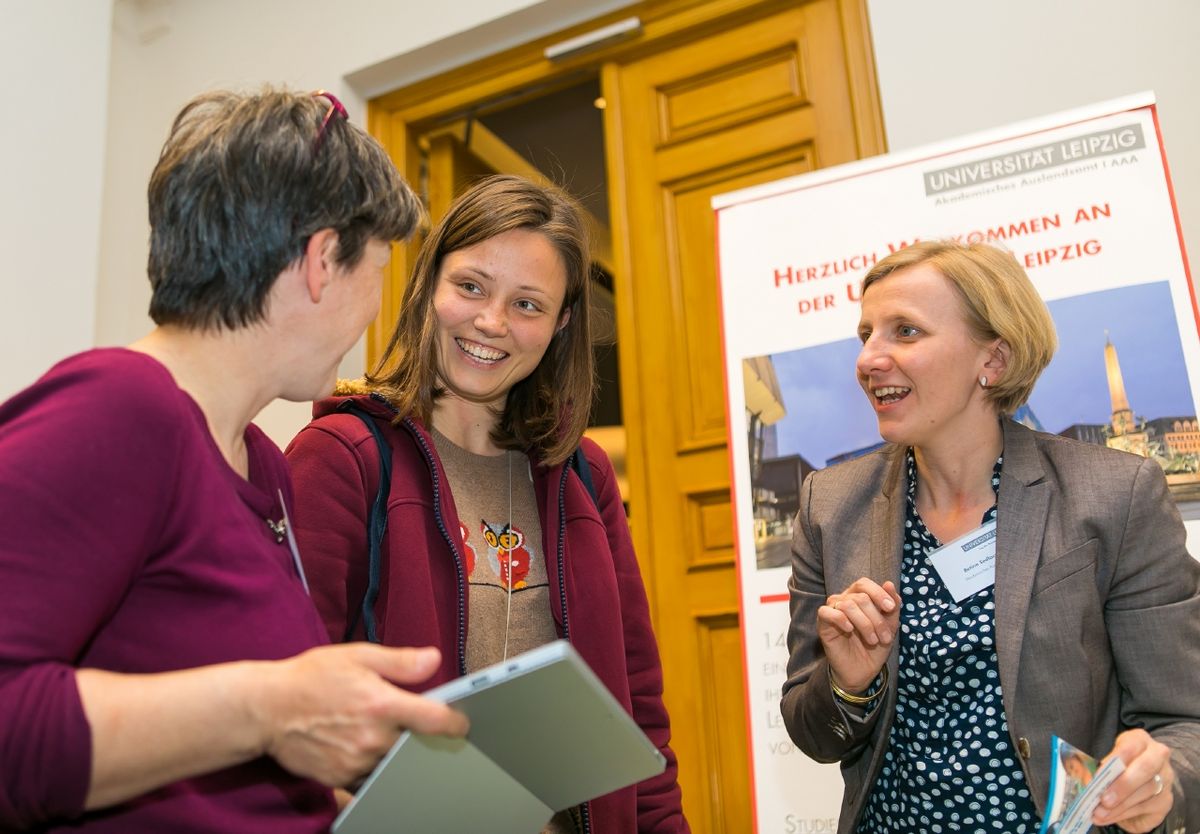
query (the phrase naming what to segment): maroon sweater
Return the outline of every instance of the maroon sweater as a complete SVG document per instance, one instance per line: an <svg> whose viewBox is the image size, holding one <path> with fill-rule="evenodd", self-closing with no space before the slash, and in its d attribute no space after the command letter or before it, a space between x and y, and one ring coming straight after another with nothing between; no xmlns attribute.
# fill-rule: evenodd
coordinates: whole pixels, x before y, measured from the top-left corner
<svg viewBox="0 0 1200 834"><path fill-rule="evenodd" d="M595 503L577 476L564 466L533 466L534 484L541 521L552 612L560 635L568 639L666 757L669 764L662 775L586 803L588 834L628 834L632 832L686 832L667 712L662 701L662 672L645 593L611 463L597 445L585 439L583 447L592 471L598 499ZM377 422L393 451L387 532L382 547L381 588L375 609L379 640L387 646L436 645L443 651L443 665L422 689L465 675L465 638L469 617L465 573L458 519L445 475L428 432L413 419L393 427L390 407L370 397L356 397L361 407L378 415ZM297 488L296 528L313 595L331 636L340 640L365 591L367 566L366 518L378 486L379 466L376 442L359 417L336 411L340 397L316 403L315 418L286 449Z"/></svg>
<svg viewBox="0 0 1200 834"><path fill-rule="evenodd" d="M0 831L29 829L101 832L313 832L327 830L335 812L330 792L314 782L293 777L266 757L203 777L181 781L104 812L81 813L90 778L91 736L75 682L74 669L88 667L131 673L160 672L235 660L284 658L327 641L323 627L301 585L287 545L277 543L265 520L281 518L279 491L291 502L289 477L279 449L252 424L245 433L251 476L246 482L225 463L195 402L176 386L166 368L148 356L121 349L89 351L61 362L39 381L0 407Z"/></svg>

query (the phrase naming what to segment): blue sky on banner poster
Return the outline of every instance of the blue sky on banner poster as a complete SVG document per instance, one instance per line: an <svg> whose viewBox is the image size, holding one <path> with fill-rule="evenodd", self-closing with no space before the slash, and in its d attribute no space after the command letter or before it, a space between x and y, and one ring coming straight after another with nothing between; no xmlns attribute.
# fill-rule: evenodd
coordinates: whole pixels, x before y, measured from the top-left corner
<svg viewBox="0 0 1200 834"><path fill-rule="evenodd" d="M1031 396L1030 406L1046 431L1057 433L1074 424L1103 424L1112 417L1104 360L1105 331L1116 347L1130 405L1138 417L1152 418L1196 415L1167 282L1158 282L1069 297L1048 303L1059 334L1059 349ZM875 417L855 379L854 365L860 345L856 337L772 356L787 414L777 425L778 455L800 454L815 467L824 467L831 457L880 442Z"/></svg>

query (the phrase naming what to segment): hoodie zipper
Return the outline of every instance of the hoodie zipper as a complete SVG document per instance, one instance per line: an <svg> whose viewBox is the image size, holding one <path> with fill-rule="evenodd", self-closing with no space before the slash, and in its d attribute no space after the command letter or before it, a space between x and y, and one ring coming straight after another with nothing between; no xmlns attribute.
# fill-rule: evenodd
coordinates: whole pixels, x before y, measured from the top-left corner
<svg viewBox="0 0 1200 834"><path fill-rule="evenodd" d="M558 581L563 623L563 637L570 642L570 632L567 607L567 601L565 577L565 491L568 474L568 468L564 466L560 481L558 493L558 512L557 551Z"/></svg>
<svg viewBox="0 0 1200 834"><path fill-rule="evenodd" d="M464 564L460 553L448 531L441 510L441 489L435 455L410 418L405 417L403 421L419 445L430 467L433 495L433 509L436 523L454 558L457 581L457 663L460 676L465 676L467 672L465 660L465 631L466 609Z"/></svg>
<svg viewBox="0 0 1200 834"><path fill-rule="evenodd" d="M564 464L560 481L558 495L558 516L557 549L558 578L560 601L563 623L563 635L570 643L570 633L565 575L565 492L570 468ZM580 815L583 828L581 834L591 834L590 803L586 801L580 805Z"/></svg>
<svg viewBox="0 0 1200 834"><path fill-rule="evenodd" d="M411 420L406 417L403 421L418 443L430 466L433 494L433 506L436 523L454 558L457 580L458 610L457 629L459 674L464 677L467 673L465 662L465 587L463 560L446 526L441 511L440 486L434 454ZM560 602L563 620L563 636L570 642L570 634L565 577L565 491L570 468L564 466L560 480L558 494L557 558ZM591 834L590 802L585 802L580 805L583 828L582 834Z"/></svg>

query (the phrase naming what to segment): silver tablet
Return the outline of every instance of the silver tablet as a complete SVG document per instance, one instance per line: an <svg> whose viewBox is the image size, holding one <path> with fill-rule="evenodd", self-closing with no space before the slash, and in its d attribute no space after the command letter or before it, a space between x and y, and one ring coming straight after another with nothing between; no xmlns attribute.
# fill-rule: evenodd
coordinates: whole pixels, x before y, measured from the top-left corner
<svg viewBox="0 0 1200 834"><path fill-rule="evenodd" d="M457 740L403 733L334 823L333 834L379 834L383 832L447 832L480 831L535 834L555 813L664 771L665 758L566 640L556 641L428 691L427 696L452 704L472 720L468 738Z"/></svg>

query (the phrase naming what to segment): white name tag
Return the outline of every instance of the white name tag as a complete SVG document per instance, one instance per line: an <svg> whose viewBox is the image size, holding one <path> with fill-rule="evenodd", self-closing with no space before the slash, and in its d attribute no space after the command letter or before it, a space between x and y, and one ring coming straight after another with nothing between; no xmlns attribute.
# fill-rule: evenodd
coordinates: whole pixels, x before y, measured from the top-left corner
<svg viewBox="0 0 1200 834"><path fill-rule="evenodd" d="M930 553L928 557L957 604L995 583L996 538L996 521L993 520Z"/></svg>

